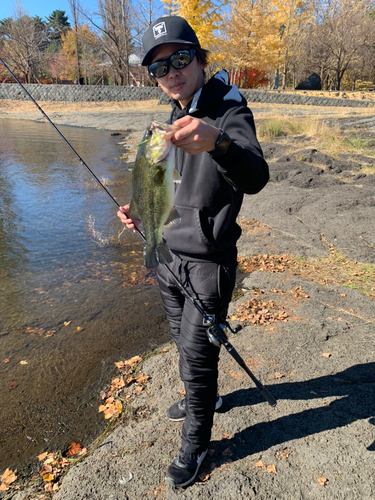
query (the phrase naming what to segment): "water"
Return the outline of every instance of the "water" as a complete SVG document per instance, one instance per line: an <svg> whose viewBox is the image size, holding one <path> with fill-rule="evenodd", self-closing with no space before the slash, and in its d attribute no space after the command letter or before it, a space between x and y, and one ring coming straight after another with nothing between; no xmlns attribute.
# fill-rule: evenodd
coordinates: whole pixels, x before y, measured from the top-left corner
<svg viewBox="0 0 375 500"><path fill-rule="evenodd" d="M50 125L2 119L0 125L0 471L6 467L23 466L41 452L61 450L75 440L87 446L105 426L102 414L98 414L99 394L114 372L114 362L152 349L170 339L154 276L142 267L142 243L129 231L121 232L123 228L116 215L116 208ZM104 179L108 189L121 204L129 201L131 175L126 165L116 158L123 152L118 137L112 137L109 132L66 127L59 128L98 177Z"/></svg>

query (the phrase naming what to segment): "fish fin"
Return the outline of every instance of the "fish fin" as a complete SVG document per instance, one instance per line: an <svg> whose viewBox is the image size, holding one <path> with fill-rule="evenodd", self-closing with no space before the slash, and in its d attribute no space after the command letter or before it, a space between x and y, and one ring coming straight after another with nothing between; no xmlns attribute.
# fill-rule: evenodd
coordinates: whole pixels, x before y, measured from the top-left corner
<svg viewBox="0 0 375 500"><path fill-rule="evenodd" d="M181 183L181 179L180 175L177 170L174 170L173 173L173 179L174 183Z"/></svg>
<svg viewBox="0 0 375 500"><path fill-rule="evenodd" d="M136 204L134 201L134 199L132 199L130 203L129 209L129 213L130 213L132 219L139 220L140 220L140 217L138 213L138 208L137 210Z"/></svg>
<svg viewBox="0 0 375 500"><path fill-rule="evenodd" d="M179 213L175 207L173 207L164 225L165 227L169 227L177 225L181 222L181 217Z"/></svg>
<svg viewBox="0 0 375 500"><path fill-rule="evenodd" d="M167 247L163 244L158 245L153 247L146 247L145 258L145 268L150 269L156 268L160 264L164 264L172 262L172 257Z"/></svg>

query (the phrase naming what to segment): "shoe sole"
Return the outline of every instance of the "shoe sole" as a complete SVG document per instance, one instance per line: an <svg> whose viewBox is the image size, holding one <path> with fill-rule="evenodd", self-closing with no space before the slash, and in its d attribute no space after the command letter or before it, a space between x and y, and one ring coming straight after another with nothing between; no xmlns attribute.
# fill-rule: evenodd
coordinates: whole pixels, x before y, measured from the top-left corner
<svg viewBox="0 0 375 500"><path fill-rule="evenodd" d="M208 451L209 450L205 450L201 455L199 458L194 476L184 483L179 484L175 484L172 478L166 477L165 479L166 483L173 487L184 487L190 485L195 479L198 473L200 467Z"/></svg>
<svg viewBox="0 0 375 500"><path fill-rule="evenodd" d="M215 407L215 411L219 410L221 407L223 403L223 401L221 397L219 395L219 399L216 402ZM169 417L167 414L167 418L171 421L177 422L180 421L184 421L186 417L175 418Z"/></svg>

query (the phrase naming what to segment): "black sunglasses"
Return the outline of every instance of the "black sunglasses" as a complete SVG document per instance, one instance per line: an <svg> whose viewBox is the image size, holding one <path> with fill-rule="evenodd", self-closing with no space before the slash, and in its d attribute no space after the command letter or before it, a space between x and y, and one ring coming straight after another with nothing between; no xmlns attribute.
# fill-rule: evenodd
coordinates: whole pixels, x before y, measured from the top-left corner
<svg viewBox="0 0 375 500"><path fill-rule="evenodd" d="M189 65L192 61L195 55L195 49L183 49L175 52L169 58L162 60L157 61L148 66L149 75L155 78L161 78L167 75L171 66L176 69L180 69L184 68Z"/></svg>

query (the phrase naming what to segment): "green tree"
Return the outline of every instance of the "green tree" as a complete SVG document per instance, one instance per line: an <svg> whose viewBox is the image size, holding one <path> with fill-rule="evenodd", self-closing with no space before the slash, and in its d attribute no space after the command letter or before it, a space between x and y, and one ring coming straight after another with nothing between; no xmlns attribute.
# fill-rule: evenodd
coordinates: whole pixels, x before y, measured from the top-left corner
<svg viewBox="0 0 375 500"><path fill-rule="evenodd" d="M61 45L61 39L62 35L66 33L71 27L66 14L65 10L54 10L50 15L46 17L46 25L49 31L49 42L54 45L58 49Z"/></svg>

